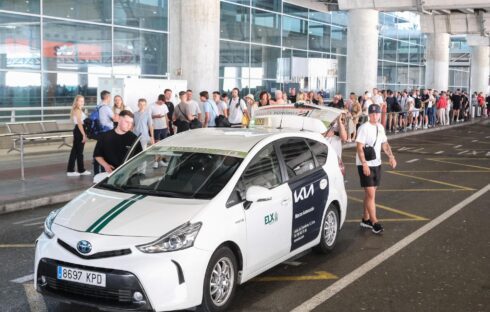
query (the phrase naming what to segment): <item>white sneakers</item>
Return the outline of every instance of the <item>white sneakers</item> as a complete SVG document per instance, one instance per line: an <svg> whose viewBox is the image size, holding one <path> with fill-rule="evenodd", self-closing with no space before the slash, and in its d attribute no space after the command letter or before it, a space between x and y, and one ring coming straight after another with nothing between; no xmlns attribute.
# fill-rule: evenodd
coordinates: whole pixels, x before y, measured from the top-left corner
<svg viewBox="0 0 490 312"><path fill-rule="evenodd" d="M93 174L90 171L86 170L85 171L81 173L77 172L67 172L67 176L70 177L87 176Z"/></svg>
<svg viewBox="0 0 490 312"><path fill-rule="evenodd" d="M158 168L159 164L156 160L153 165L153 168L156 169Z"/></svg>

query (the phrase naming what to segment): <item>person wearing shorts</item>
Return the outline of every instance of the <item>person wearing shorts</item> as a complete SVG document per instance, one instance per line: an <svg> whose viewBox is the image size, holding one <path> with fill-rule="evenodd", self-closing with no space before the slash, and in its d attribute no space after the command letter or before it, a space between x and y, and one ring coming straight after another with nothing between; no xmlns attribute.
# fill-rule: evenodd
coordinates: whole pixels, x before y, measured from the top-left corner
<svg viewBox="0 0 490 312"><path fill-rule="evenodd" d="M393 170L396 166L396 160L388 143L384 127L379 122L381 114L381 109L379 105L373 104L368 107L369 120L359 127L356 142L357 146L356 163L360 179L361 188L364 188L363 216L359 225L363 228L370 228L374 234L380 234L384 229L378 221L376 213L375 195L377 187L380 185L381 177L381 147L385 153L389 158L389 162ZM364 151L365 146L370 146L374 148L375 154L375 158L367 161Z"/></svg>

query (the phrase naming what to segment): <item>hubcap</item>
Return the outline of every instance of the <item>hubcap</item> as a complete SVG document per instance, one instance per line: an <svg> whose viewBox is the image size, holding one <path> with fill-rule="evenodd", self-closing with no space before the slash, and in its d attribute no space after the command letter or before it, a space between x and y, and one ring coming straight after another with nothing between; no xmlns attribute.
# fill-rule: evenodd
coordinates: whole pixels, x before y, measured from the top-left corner
<svg viewBox="0 0 490 312"><path fill-rule="evenodd" d="M211 298L213 302L216 306L221 306L225 304L230 296L234 283L235 278L233 265L231 261L228 257L224 257L217 261L212 271L210 279L210 292Z"/></svg>
<svg viewBox="0 0 490 312"><path fill-rule="evenodd" d="M336 238L337 232L337 227L338 229L337 222L338 222L335 214L331 209L327 214L325 218L324 229L324 240L326 245L331 247L334 243Z"/></svg>

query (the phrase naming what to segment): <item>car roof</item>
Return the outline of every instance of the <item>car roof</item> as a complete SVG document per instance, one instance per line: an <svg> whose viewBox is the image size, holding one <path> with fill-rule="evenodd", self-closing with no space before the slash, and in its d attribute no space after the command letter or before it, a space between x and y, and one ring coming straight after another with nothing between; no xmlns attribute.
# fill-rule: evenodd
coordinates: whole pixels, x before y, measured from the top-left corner
<svg viewBox="0 0 490 312"><path fill-rule="evenodd" d="M243 157L258 143L268 137L279 134L301 135L300 131L293 131L286 129L281 130L277 129L253 129L231 128L201 128L187 131L168 137L164 140L159 142L158 146L178 147L208 150L214 150L231 151L236 152Z"/></svg>

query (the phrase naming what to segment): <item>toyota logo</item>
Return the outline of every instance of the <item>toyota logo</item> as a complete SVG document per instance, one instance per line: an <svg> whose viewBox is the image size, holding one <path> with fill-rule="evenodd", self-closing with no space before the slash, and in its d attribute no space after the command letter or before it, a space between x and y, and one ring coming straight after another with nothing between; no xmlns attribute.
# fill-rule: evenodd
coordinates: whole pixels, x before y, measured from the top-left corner
<svg viewBox="0 0 490 312"><path fill-rule="evenodd" d="M91 243L85 240L81 240L83 241L79 241L77 245L77 249L80 253L85 254L91 253L92 247Z"/></svg>

